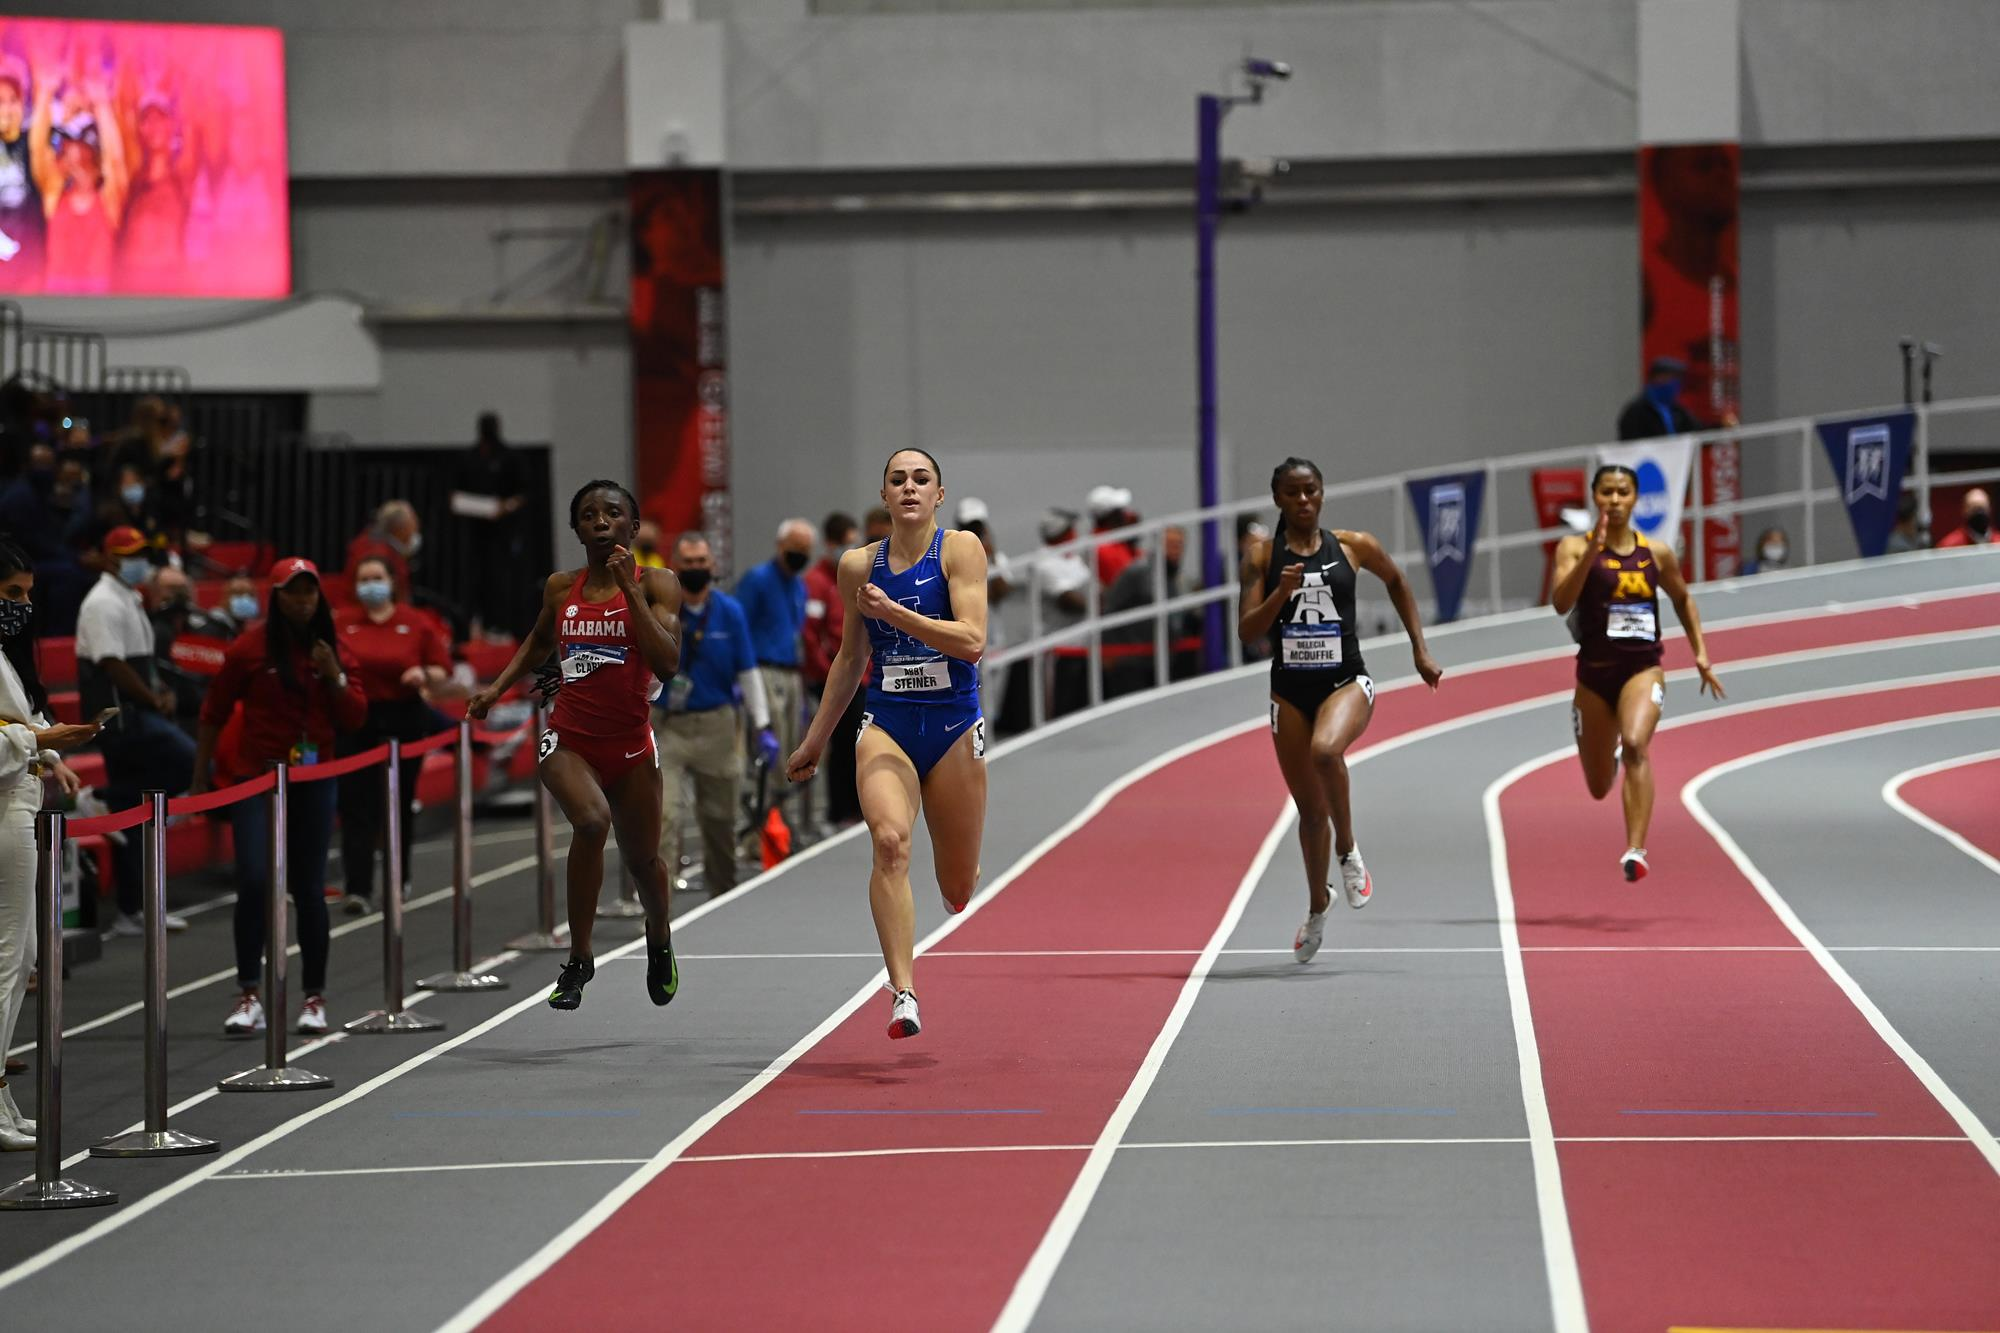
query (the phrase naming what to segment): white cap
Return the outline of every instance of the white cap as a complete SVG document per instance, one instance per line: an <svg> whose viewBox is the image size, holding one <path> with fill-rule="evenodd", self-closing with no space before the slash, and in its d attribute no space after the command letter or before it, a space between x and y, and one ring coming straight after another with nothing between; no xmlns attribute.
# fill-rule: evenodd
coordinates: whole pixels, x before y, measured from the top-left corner
<svg viewBox="0 0 2000 1333"><path fill-rule="evenodd" d="M983 499L968 496L959 501L956 511L956 521L961 527L976 521L990 521L990 509Z"/></svg>
<svg viewBox="0 0 2000 1333"><path fill-rule="evenodd" d="M1124 510L1130 507L1133 498L1131 490L1105 485L1101 485L1092 489L1087 498L1086 504L1090 513L1095 516Z"/></svg>
<svg viewBox="0 0 2000 1333"><path fill-rule="evenodd" d="M1039 533L1044 543L1054 543L1074 529L1076 515L1070 511L1059 509L1049 509L1041 520L1038 526Z"/></svg>

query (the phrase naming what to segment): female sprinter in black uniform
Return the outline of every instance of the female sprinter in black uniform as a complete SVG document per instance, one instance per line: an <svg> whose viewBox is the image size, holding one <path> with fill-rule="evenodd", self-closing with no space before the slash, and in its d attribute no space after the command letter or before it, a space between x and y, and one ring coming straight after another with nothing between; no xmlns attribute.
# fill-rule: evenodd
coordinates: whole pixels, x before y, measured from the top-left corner
<svg viewBox="0 0 2000 1333"><path fill-rule="evenodd" d="M1357 910L1370 902L1373 886L1354 838L1345 753L1370 723L1375 687L1364 671L1355 616L1356 570L1365 569L1383 581L1409 636L1417 673L1434 690L1443 673L1427 651L1415 599L1398 566L1368 533L1321 529L1322 477L1316 463L1289 457L1273 471L1272 491L1281 513L1281 531L1254 546L1243 568L1239 632L1245 643L1268 637L1271 648L1271 724L1278 761L1301 818L1299 832L1308 883L1309 914L1293 940L1295 959L1307 962L1319 948L1333 895L1328 877L1330 853L1337 854L1348 904Z"/></svg>
<svg viewBox="0 0 2000 1333"><path fill-rule="evenodd" d="M669 929L670 875L659 852L663 817L662 783L650 718L650 701L679 668L681 590L670 570L637 567L631 552L638 520L634 498L620 483L588 482L571 500L572 528L587 550L585 567L551 574L542 588L540 612L531 634L499 676L469 702L468 716L481 720L515 682L557 653L560 682L547 730L538 740L539 776L574 828L566 878L572 946L547 1003L560 1011L579 1008L583 988L594 976L591 936L600 892L606 834L615 832L622 860L637 886L646 917L648 999L657 1006L672 1002L680 982Z"/></svg>
<svg viewBox="0 0 2000 1333"><path fill-rule="evenodd" d="M973 532L940 530L935 517L943 495L938 463L925 451L906 448L887 460L881 495L894 523L890 536L842 555L837 582L847 613L841 642L808 733L787 764L792 782L809 780L871 657L873 669L860 731L851 743L855 746L858 796L875 848L868 895L893 994L888 1037L911 1038L921 1030L913 979L914 913L909 874L910 833L920 808L932 838L935 873L948 911L963 911L977 883L986 803L985 740L976 669L986 642L988 572L984 546Z"/></svg>
<svg viewBox="0 0 2000 1333"><path fill-rule="evenodd" d="M1684 626L1700 677L1700 690L1724 697L1707 655L1699 616L1670 545L1654 546L1629 526L1638 491L1636 473L1624 466L1606 465L1593 476L1592 495L1601 516L1592 534L1563 537L1556 550L1552 604L1558 614L1568 617L1578 648L1573 716L1577 747L1591 797L1600 800L1609 793L1622 754L1624 770L1623 806L1628 848L1619 861L1626 881L1636 881L1649 873L1645 845L1654 802L1654 781L1647 752L1665 700L1657 593L1665 590Z"/></svg>

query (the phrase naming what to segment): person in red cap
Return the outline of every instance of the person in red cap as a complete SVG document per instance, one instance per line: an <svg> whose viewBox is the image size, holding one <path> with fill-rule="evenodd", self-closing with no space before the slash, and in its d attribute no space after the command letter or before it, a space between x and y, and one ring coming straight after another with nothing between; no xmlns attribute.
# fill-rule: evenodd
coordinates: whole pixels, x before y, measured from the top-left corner
<svg viewBox="0 0 2000 1333"><path fill-rule="evenodd" d="M269 607L261 632L245 633L232 642L203 704L194 760L193 793L208 791L217 770L218 739L241 703L240 734L223 758L226 778L255 777L276 762L307 766L332 757L338 734L359 728L367 717L367 702L355 660L341 649L315 564L293 556L276 562L269 577ZM337 796L334 782L292 784L288 802L287 886L293 901L303 966L304 1000L297 1025L300 1033L321 1034L329 1028L324 999L330 932L324 885ZM248 1035L265 1027L259 991L270 861L268 795L228 806L234 834L237 894L233 928L240 995L223 1025L227 1035Z"/></svg>
<svg viewBox="0 0 2000 1333"><path fill-rule="evenodd" d="M151 550L145 535L132 526L117 526L106 535L101 547L107 568L84 599L79 615L75 642L81 699L85 714L103 723L100 740L108 781L98 793L109 811L130 808L150 789L177 794L187 789L192 773L193 745L174 721L176 697L158 674L156 637L140 591L155 573ZM134 937L142 935L142 840L135 833L111 842L118 913L111 927L113 934ZM168 930L186 929L185 920L169 915Z"/></svg>

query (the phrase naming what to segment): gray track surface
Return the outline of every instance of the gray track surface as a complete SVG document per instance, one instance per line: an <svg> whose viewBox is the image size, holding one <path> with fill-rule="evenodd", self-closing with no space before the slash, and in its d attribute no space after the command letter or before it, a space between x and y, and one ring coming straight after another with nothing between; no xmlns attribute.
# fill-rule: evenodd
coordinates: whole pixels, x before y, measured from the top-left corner
<svg viewBox="0 0 2000 1333"><path fill-rule="evenodd" d="M1547 1329L1551 1319L1480 800L1489 782L1522 760L1568 743L1567 705L1546 702L1383 753L1355 766L1356 820L1379 894L1365 914L1338 909L1319 961L1300 969L1287 948L1305 903L1295 842L1280 847L1198 997L1041 1306L1036 1328ZM538 1003L552 965L545 955L500 965L512 992L426 1000L453 1024L443 1038L369 1038L337 1042L302 1061L341 1079L336 1094L209 1098L177 1121L234 1148L444 1043L458 1043L139 1213L139 1200L218 1161L88 1162L76 1174L124 1193L123 1207L93 1214L0 1216L0 1266L80 1235L88 1242L34 1274L0 1285L0 1303L27 1328L123 1327L139 1301L160 1330L245 1326L277 1317L294 1329L434 1329L584 1212L632 1169L778 1057L880 972L865 900L868 842L851 834L797 859L680 928L683 994L663 1011L640 998L641 962L606 960L577 1014L557 1014ZM2000 942L2000 889L1983 868L1880 803L1882 780L1919 762L1997 745L1996 730L1912 729L1909 735L1839 747L1713 783L1709 804L1827 944ZM1262 676L1243 674L1115 707L993 757L984 869L992 880L1106 786L1163 751L1264 713ZM1841 953L1842 961L1989 1124L2000 1115L2000 1058L1977 1034L1993 1030L1994 955ZM1801 609L2000 583L2000 557L1914 558L1705 588L1699 598L1710 625ZM1723 670L1733 701L1992 664L2000 639ZM1436 630L1432 648L1448 668L1567 646L1558 622L1545 612ZM176 1096L199 1090L216 1064L254 1063L252 1052L210 1036L226 987L175 1008ZM70 1149L137 1118L137 1075L129 1063L91 1075L88 1109L71 1108ZM481 890L483 954L529 923L525 871ZM344 1011L372 997L373 930L335 946ZM920 832L915 860L919 938L944 920ZM606 1164L327 1176L289 1173L551 1161ZM1369 644L1372 674L1385 685L1411 676L1403 646ZM133 1059L135 1020L103 1029L111 1065ZM1805 801L1844 830L1837 839L1798 837ZM525 841L481 848L481 871L529 853ZM72 1024L108 1007L112 997L71 994ZM435 950L446 914L434 908L412 920ZM418 872L419 891L444 881L435 848ZM1346 1138L1420 1140L1410 1145L1306 1145ZM605 922L599 955L637 932ZM1277 1140L1277 1147L1144 1147ZM1709 706L1679 687L1673 713ZM1888 911L1881 885L1893 876L1900 907ZM70 1048L80 1067L92 1059L87 1037Z"/></svg>

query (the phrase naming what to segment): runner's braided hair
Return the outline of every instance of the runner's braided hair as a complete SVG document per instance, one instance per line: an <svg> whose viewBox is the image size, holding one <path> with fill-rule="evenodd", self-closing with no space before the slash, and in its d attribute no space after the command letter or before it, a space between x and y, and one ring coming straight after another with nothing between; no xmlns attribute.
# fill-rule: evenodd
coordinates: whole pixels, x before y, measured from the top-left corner
<svg viewBox="0 0 2000 1333"><path fill-rule="evenodd" d="M1310 471L1318 482L1324 484L1323 476L1317 464L1307 459L1296 457L1288 457L1273 470L1270 484L1273 497L1277 495L1280 484L1287 473L1302 469Z"/></svg>
<svg viewBox="0 0 2000 1333"><path fill-rule="evenodd" d="M627 507L634 520L638 519L639 507L635 497L622 483L608 479L594 479L586 483L574 494L570 503L570 524L573 530L579 521L581 502L588 493L602 489L612 490L622 496Z"/></svg>
<svg viewBox="0 0 2000 1333"><path fill-rule="evenodd" d="M1622 474L1630 478L1636 491L1639 485L1638 475L1634 469L1624 464L1608 463L1598 468L1592 478L1590 490L1593 494L1602 480L1607 475Z"/></svg>

